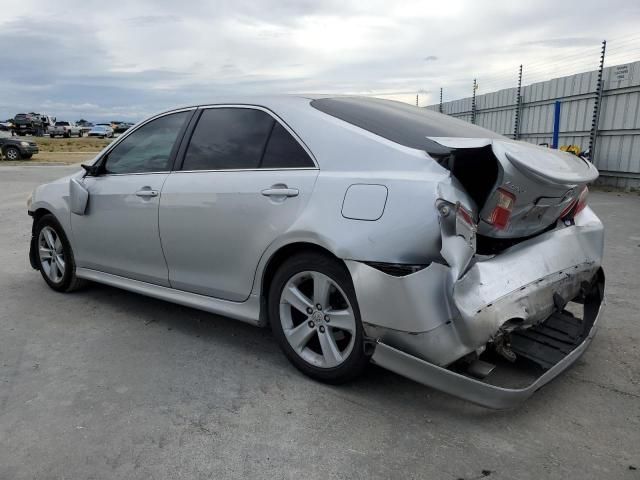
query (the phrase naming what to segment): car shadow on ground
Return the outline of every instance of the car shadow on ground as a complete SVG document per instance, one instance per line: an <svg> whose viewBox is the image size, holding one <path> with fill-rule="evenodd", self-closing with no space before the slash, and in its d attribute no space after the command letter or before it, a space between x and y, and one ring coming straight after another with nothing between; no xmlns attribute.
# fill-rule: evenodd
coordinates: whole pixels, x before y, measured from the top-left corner
<svg viewBox="0 0 640 480"><path fill-rule="evenodd" d="M148 297L101 284L89 283L83 289L73 294L76 298L90 301L97 308L104 307L108 309L127 313L117 319L139 325L143 324L147 328L161 328L170 333L179 333L199 342L204 341L237 354L239 363L244 355L258 356L270 369L282 371L283 375L294 376L300 381L321 385L298 372L286 359L280 350L269 328L260 328L237 320ZM427 387L371 364L360 378L347 384L338 386L322 385L335 396L347 401L361 404L373 409L406 408L408 401L414 414L419 410L433 414L437 412L453 415L462 414L480 419L494 419L498 417L515 415L518 410L496 411L484 408Z"/></svg>

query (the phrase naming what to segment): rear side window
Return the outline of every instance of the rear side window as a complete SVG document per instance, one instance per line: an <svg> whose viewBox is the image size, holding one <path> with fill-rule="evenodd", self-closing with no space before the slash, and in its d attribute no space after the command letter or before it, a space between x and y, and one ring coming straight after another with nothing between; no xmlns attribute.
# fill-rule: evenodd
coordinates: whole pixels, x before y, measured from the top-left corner
<svg viewBox="0 0 640 480"><path fill-rule="evenodd" d="M262 168L299 168L314 167L314 163L306 152L298 142L279 122L275 122L261 165Z"/></svg>
<svg viewBox="0 0 640 480"><path fill-rule="evenodd" d="M314 167L313 162L306 152L287 130L269 114L261 110L246 108L211 108L203 112L193 134L184 159L182 170L217 170L270 168L268 169Z"/></svg>
<svg viewBox="0 0 640 480"><path fill-rule="evenodd" d="M216 108L205 110L202 114L193 134L184 159L183 170L214 170L237 169L253 169L258 168L264 149L273 125L273 118L261 110L241 108Z"/></svg>

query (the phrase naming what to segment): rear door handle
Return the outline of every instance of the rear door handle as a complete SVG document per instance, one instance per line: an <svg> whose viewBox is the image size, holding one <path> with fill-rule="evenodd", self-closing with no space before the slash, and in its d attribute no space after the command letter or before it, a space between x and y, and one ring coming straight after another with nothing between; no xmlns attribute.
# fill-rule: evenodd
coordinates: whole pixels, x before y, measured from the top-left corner
<svg viewBox="0 0 640 480"><path fill-rule="evenodd" d="M271 197L278 196L283 197L281 196L288 197L294 197L299 195L299 190L294 188L285 188L282 187L278 188L269 188L261 191L262 195Z"/></svg>
<svg viewBox="0 0 640 480"><path fill-rule="evenodd" d="M138 191L137 190L136 195L140 197L146 197L144 198L154 197L158 196L159 192L155 190L147 189L142 189Z"/></svg>

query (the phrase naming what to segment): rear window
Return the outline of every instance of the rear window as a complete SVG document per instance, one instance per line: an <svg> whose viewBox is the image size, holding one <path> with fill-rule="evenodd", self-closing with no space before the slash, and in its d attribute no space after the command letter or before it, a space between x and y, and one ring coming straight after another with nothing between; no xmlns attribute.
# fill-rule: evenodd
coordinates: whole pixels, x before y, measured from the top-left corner
<svg viewBox="0 0 640 480"><path fill-rule="evenodd" d="M442 114L400 102L364 97L334 97L312 100L311 105L316 109L401 145L412 148L423 150L431 154L446 154L451 151L426 137L435 137L490 138L506 138L494 132Z"/></svg>

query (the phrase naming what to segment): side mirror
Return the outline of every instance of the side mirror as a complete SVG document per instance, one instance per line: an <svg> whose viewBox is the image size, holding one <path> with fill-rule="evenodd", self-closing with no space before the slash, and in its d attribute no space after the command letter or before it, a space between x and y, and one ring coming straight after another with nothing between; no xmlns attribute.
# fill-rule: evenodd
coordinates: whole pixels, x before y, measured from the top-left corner
<svg viewBox="0 0 640 480"><path fill-rule="evenodd" d="M81 164L81 166L85 171L85 176L96 176L100 174L101 168L99 164L95 165L89 165Z"/></svg>
<svg viewBox="0 0 640 480"><path fill-rule="evenodd" d="M70 206L72 213L79 215L83 215L85 214L89 198L89 192L82 182L76 178L72 178L70 181L69 191L70 197Z"/></svg>

